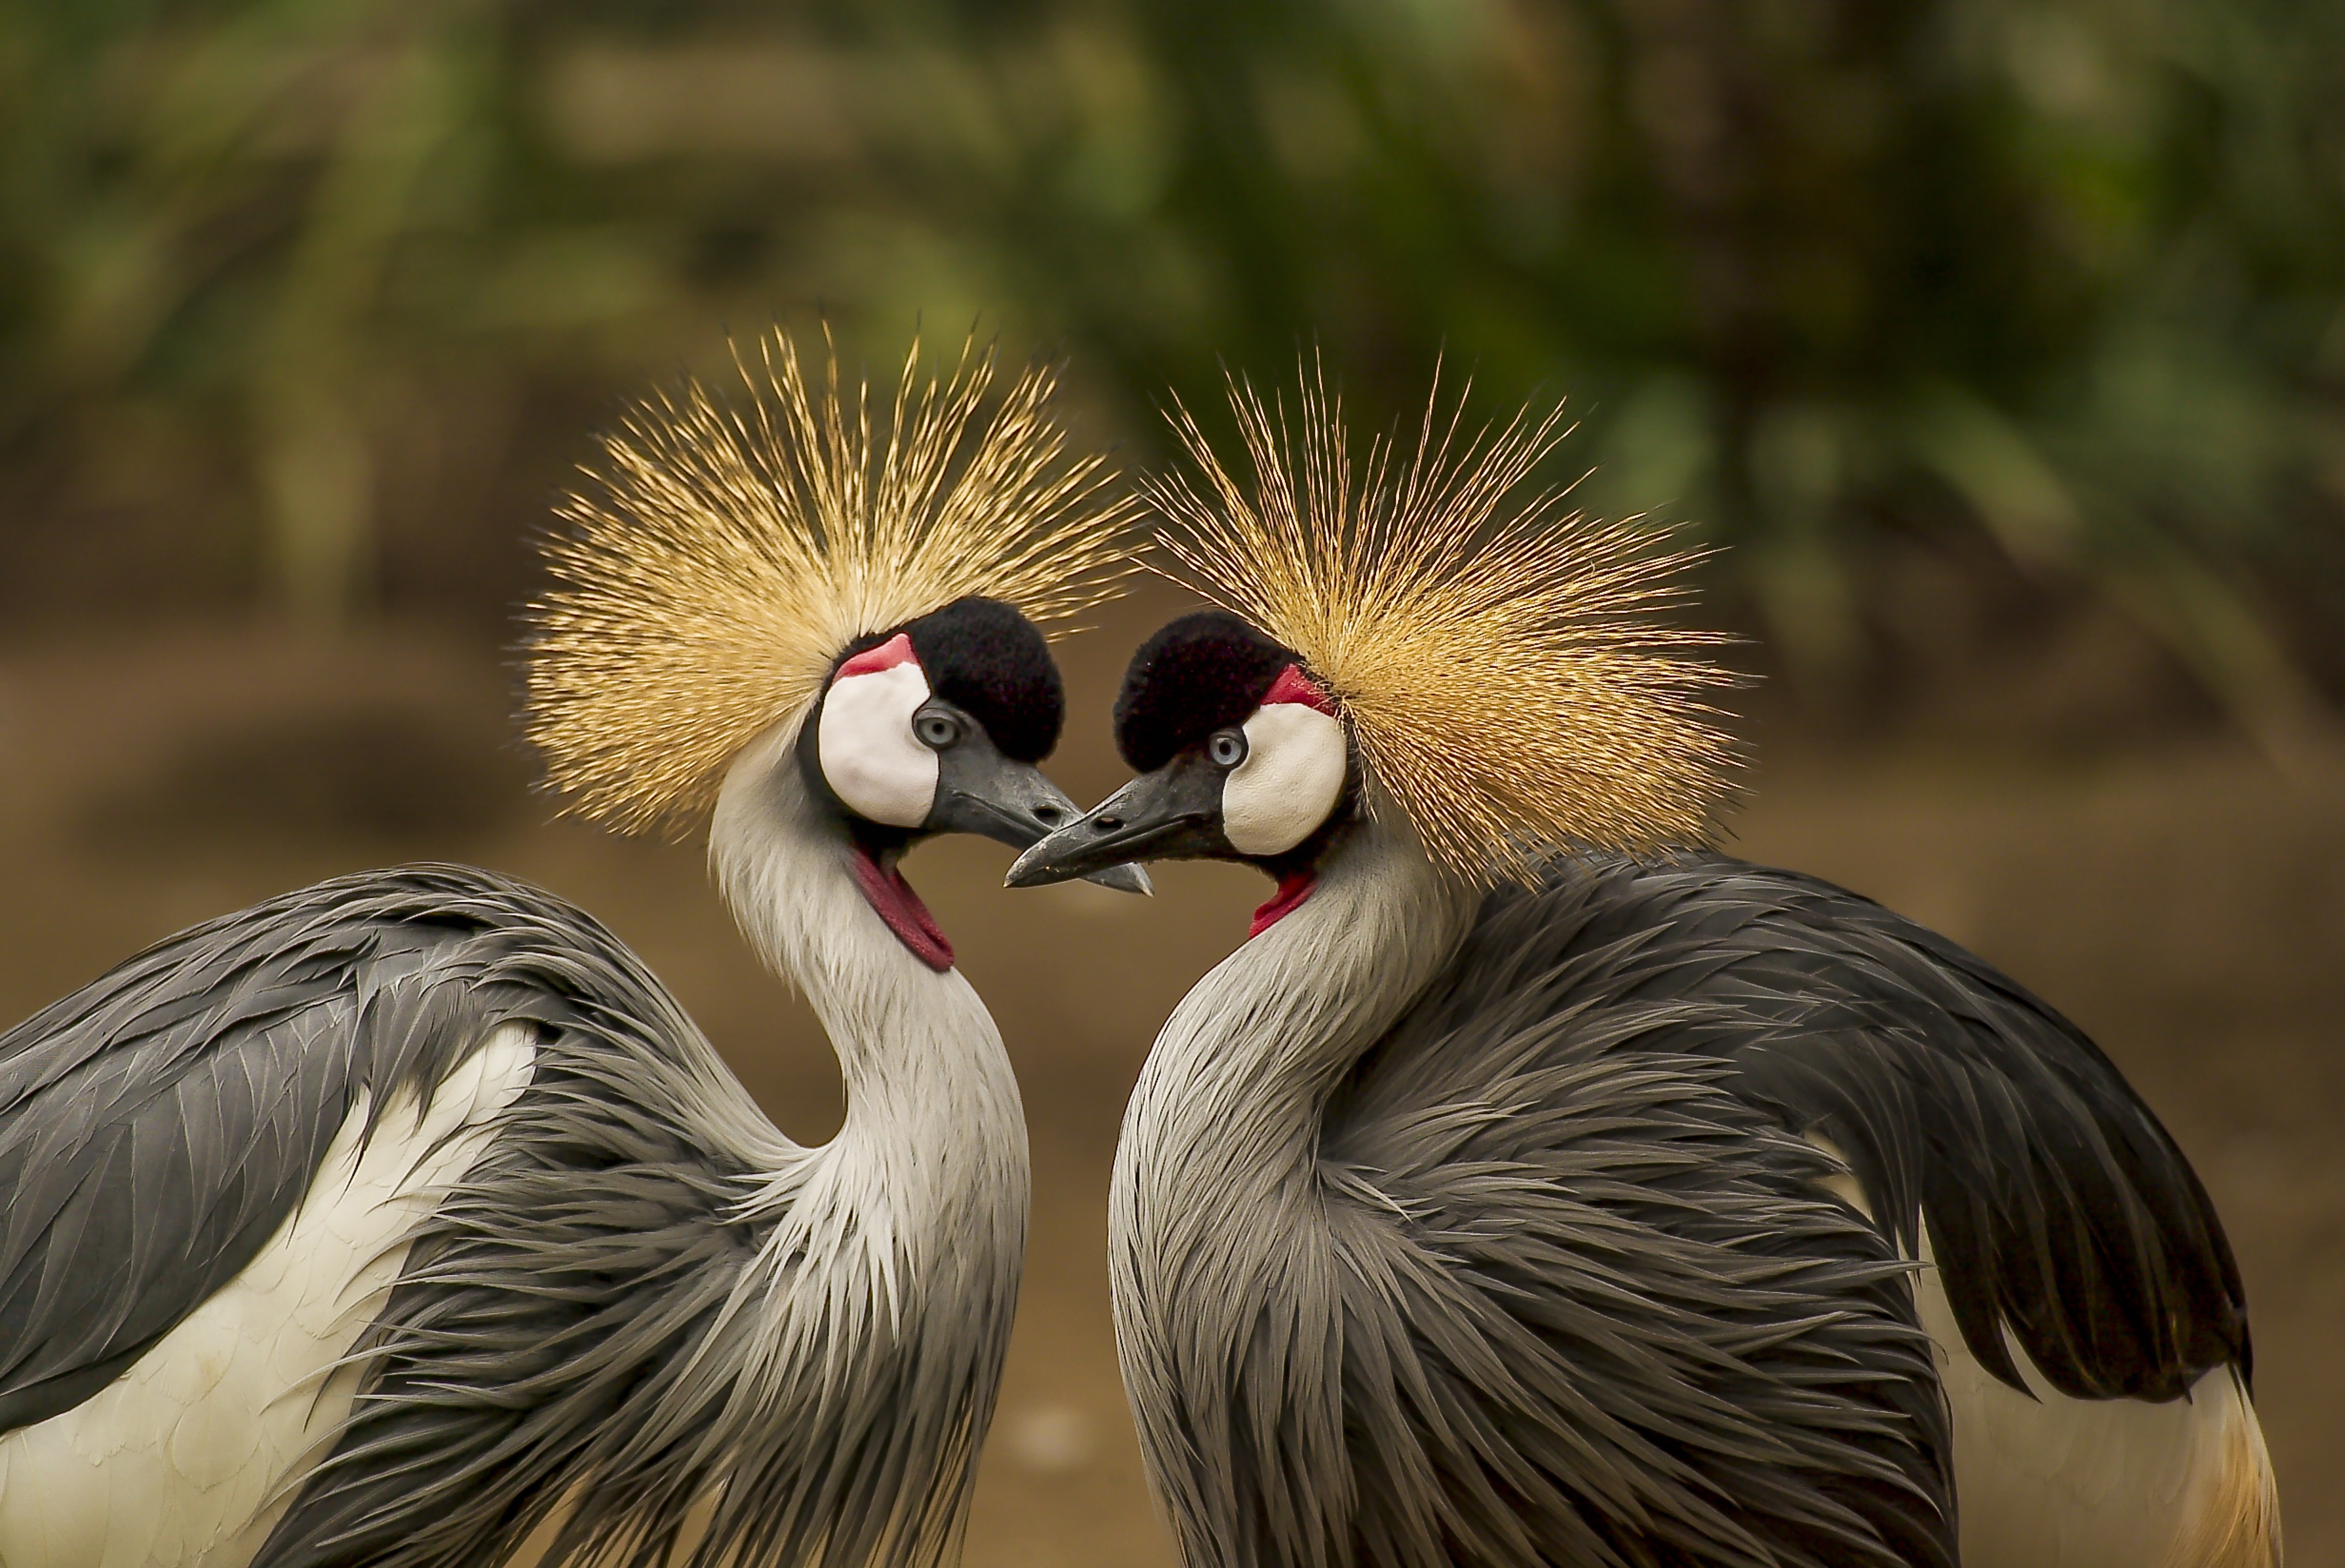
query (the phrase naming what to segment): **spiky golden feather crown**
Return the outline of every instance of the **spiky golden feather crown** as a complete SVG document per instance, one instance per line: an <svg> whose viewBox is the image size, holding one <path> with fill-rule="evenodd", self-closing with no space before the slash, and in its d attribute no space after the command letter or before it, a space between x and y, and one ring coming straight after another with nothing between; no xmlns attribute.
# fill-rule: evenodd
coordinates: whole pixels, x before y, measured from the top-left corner
<svg viewBox="0 0 2345 1568"><path fill-rule="evenodd" d="M1112 592L1133 502L1109 495L1110 474L1098 456L1064 460L1065 435L1047 411L1056 376L1033 366L989 403L995 354L969 340L949 377L921 379L919 340L907 355L885 431L875 435L868 385L843 394L837 355L826 328L827 376L818 394L809 389L793 341L778 329L762 340L755 364L734 353L746 397L728 406L695 380L643 403L604 442L607 460L591 493L571 495L543 548L554 582L529 609L526 733L543 754L549 784L571 794L566 809L625 829L683 828L713 799L729 761L759 733L813 701L837 655L857 637L890 629L970 594L1007 601L1038 623L1071 615Z"/></svg>
<svg viewBox="0 0 2345 1568"><path fill-rule="evenodd" d="M1394 440L1376 438L1357 474L1350 462L1341 402L1308 366L1300 388L1300 435L1290 431L1285 410L1234 379L1230 392L1254 484L1248 490L1222 464L1187 409L1176 406L1171 419L1198 472L1147 479L1143 492L1166 519L1159 538L1180 566L1166 572L1300 653L1350 722L1365 761L1440 863L1477 884L1529 878L1555 850L1574 845L1639 850L1702 840L1735 762L1731 741L1699 694L1732 678L1687 652L1727 638L1651 625L1650 613L1686 597L1678 579L1697 554L1656 551L1652 528L1585 518L1551 488L1509 508L1510 498L1568 430L1560 406L1461 437L1463 398L1440 418L1438 376L1412 452L1399 462Z"/></svg>

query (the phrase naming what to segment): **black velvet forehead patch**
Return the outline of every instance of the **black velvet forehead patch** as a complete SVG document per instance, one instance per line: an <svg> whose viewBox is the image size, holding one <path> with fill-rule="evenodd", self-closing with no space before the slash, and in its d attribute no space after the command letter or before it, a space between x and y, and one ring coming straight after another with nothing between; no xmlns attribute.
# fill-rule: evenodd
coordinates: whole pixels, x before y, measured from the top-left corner
<svg viewBox="0 0 2345 1568"><path fill-rule="evenodd" d="M960 599L903 627L933 693L983 723L996 748L1010 759L1038 763L1054 749L1063 724L1064 698L1060 672L1041 632L1009 603L973 596Z"/></svg>
<svg viewBox="0 0 2345 1568"><path fill-rule="evenodd" d="M1177 619L1160 630L1134 654L1114 709L1116 743L1126 763L1138 772L1152 772L1217 730L1242 724L1254 712L1285 666L1302 662L1299 656L1226 611L1208 611Z"/></svg>

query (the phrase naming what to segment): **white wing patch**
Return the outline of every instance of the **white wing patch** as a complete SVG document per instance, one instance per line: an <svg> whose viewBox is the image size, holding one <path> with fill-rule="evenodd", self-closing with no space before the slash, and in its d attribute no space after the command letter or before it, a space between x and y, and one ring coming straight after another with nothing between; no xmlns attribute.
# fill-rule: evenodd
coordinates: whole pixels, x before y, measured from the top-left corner
<svg viewBox="0 0 2345 1568"><path fill-rule="evenodd" d="M2259 1421L2234 1368L2218 1367L2204 1374L2184 1400L2076 1400L2054 1390L2005 1328L2005 1346L2034 1399L2001 1381L1971 1355L1956 1322L1924 1224L1921 1231L1915 1308L1934 1343L1939 1375L1953 1417L1962 1559L1965 1563L2026 1564L2030 1568L2279 1568L2280 1544L2276 1490ZM1842 1173L1824 1184L1870 1219L1873 1211L1852 1177ZM1845 1165L1842 1152L1823 1138L1810 1139Z"/></svg>
<svg viewBox="0 0 2345 1568"><path fill-rule="evenodd" d="M105 1389L73 1409L0 1438L0 1568L241 1568L252 1559L348 1411L358 1374L337 1364L385 1301L406 1259L404 1238L487 1148L498 1117L529 1083L534 1065L528 1025L502 1027L444 1081L418 1122L410 1104L393 1103L364 1152L358 1148L368 1108L362 1098L337 1134L304 1200L250 1264Z"/></svg>
<svg viewBox="0 0 2345 1568"><path fill-rule="evenodd" d="M931 694L920 665L909 660L884 669L838 679L827 689L818 723L817 753L825 777L842 803L871 822L908 828L919 827L934 805L939 769L938 754L919 741L912 729L912 715Z"/></svg>
<svg viewBox="0 0 2345 1568"><path fill-rule="evenodd" d="M1244 725L1249 747L1245 757L1225 780L1223 794L1223 829L1232 846L1246 855L1272 855L1294 848L1319 828L1340 796L1347 768L1346 739L1341 722L1302 703L1278 702L1258 708Z"/></svg>
<svg viewBox="0 0 2345 1568"><path fill-rule="evenodd" d="M2034 1400L1990 1374L1964 1345L1924 1228L1916 1305L1933 1341L1954 1419L1963 1558L1967 1563L2037 1564L2056 1568L2278 1568L2277 1499L2259 1422L2233 1367L2218 1367L2204 1374L2184 1399L2160 1402L2132 1399L2079 1401L2055 1391L2005 1328L2005 1345ZM2230 1529L2243 1489L2249 1500L2267 1500L2268 1528Z"/></svg>

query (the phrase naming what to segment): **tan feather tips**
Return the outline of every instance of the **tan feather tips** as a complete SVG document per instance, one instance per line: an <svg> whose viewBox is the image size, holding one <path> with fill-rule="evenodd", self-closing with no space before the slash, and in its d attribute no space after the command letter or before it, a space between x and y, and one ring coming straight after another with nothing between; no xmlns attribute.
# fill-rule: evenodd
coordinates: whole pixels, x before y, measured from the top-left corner
<svg viewBox="0 0 2345 1568"><path fill-rule="evenodd" d="M1144 491L1167 520L1160 540L1185 571L1168 572L1302 654L1351 723L1365 763L1440 863L1477 884L1527 878L1556 850L1580 845L1636 851L1701 840L1734 765L1731 743L1700 694L1732 679L1690 651L1727 638L1653 626L1648 617L1687 596L1678 580L1695 555L1655 550L1656 530L1584 518L1554 489L1516 499L1538 464L1568 431L1560 410L1521 412L1502 428L1461 433L1462 398L1443 419L1437 381L1411 452L1379 438L1355 472L1337 399L1306 369L1296 425L1244 383L1231 388L1252 484L1224 468L1185 409L1172 420L1198 471L1147 481Z"/></svg>
<svg viewBox="0 0 2345 1568"><path fill-rule="evenodd" d="M1047 368L1028 368L996 398L994 353L969 341L949 375L923 374L919 342L909 352L882 429L876 430L868 386L843 388L835 349L819 388L810 387L793 342L777 331L748 359L736 351L739 395L722 400L695 380L641 405L609 436L588 492L571 496L543 547L553 582L528 611L526 733L543 753L549 784L572 795L566 808L624 829L684 828L711 802L733 757L761 732L811 703L836 658L855 637L892 629L969 594L1006 601L1038 622L1064 618L1110 595L1128 567L1122 536L1133 512L1098 456L1066 457L1066 437L1048 410L1056 379Z"/></svg>

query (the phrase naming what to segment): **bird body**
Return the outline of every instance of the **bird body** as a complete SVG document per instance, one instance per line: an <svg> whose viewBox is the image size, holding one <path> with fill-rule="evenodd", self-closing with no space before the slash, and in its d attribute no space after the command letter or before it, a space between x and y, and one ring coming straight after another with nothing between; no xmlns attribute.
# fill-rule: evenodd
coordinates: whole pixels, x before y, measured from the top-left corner
<svg viewBox="0 0 2345 1568"><path fill-rule="evenodd" d="M1225 960L1175 1011L1135 1090L1120 1149L1110 1229L1120 1343L1153 1468L1193 1563L1457 1562L2025 1563L2076 1568L2269 1563L2277 1505L2246 1386L2246 1327L2228 1253L2185 1162L2099 1055L2016 986L1878 907L1807 879L1716 858L1574 861L1533 893L1462 896L1414 852L1383 855L1372 831L1326 862L1310 900ZM1946 1284L2035 1252L2036 1236L2108 1260L2096 1276L2009 1278L1981 1329L2009 1337L2015 1389L1974 1355ZM1985 1108L2030 1101L2054 1074L2090 1090L2087 1108L2013 1128ZM1926 1219L1972 1190L1992 1195L1984 1228L1942 1263Z"/></svg>
<svg viewBox="0 0 2345 1568"><path fill-rule="evenodd" d="M2043 1002L1961 948L1848 892L1702 847L1729 751L1696 693L1720 680L1632 618L1668 595L1668 570L1629 532L1554 514L1549 497L1502 521L1500 501L1558 429L1553 417L1465 440L1428 418L1408 464L1379 442L1355 494L1333 400L1305 383L1301 440L1248 389L1235 395L1254 491L1235 482L1183 420L1205 482L1157 481L1172 553L1225 608L1173 621L1136 653L1116 706L1117 744L1140 777L1020 856L1012 885L1054 880L1129 858L1233 858L1278 881L1245 943L1183 998L1150 1054L1126 1116L1111 1202L1111 1270L1123 1369L1152 1479L1193 1568L1585 1564L1626 1568L2276 1568L2278 1503L2252 1407L2245 1292L2212 1206L2172 1140L2096 1047Z"/></svg>
<svg viewBox="0 0 2345 1568"><path fill-rule="evenodd" d="M773 1127L657 979L591 916L507 877L452 865L366 873L285 895L172 937L0 1037L0 1561L45 1568L463 1568L527 1559L639 1568L936 1568L955 1559L1014 1310L1026 1226L1029 1163L1018 1090L999 1032L898 865L909 846L943 831L1030 844L1072 808L1037 770L1062 721L1058 675L1041 635L1004 593L1043 613L1079 606L1116 519L1061 470L1032 375L964 451L987 368L918 394L910 363L884 448L832 385L817 409L786 344L753 416L726 415L697 388L612 443L620 479L554 553L560 585L538 609L532 724L553 778L609 820L637 826L706 803L712 873L752 947L809 1000L840 1059L848 1112L829 1143L801 1148Z"/></svg>
<svg viewBox="0 0 2345 1568"><path fill-rule="evenodd" d="M479 1563L484 1546L512 1547L560 1499L575 1539L671 1546L688 1522L753 1562L932 1559L960 1514L1014 1307L1024 1235L1027 1158L1018 1091L998 1034L965 977L920 962L865 907L839 855L798 839L720 868L770 913L744 924L792 967L848 1064L849 1117L832 1141L808 1149L784 1138L643 965L585 915L518 884L461 867L421 867L329 883L179 936L0 1040L8 1070L6 1141L21 1161L8 1219L31 1232L39 1190L98 1189L116 1211L54 1219L9 1276L35 1313L10 1320L12 1416L21 1423L130 1358L95 1394L0 1437L0 1561L36 1563ZM357 1368L329 1376L363 1348L366 1394L352 1410ZM90 1093L107 1077L136 1108ZM66 1289L38 1286L70 1259ZM184 1311L158 1340L137 1334Z"/></svg>

